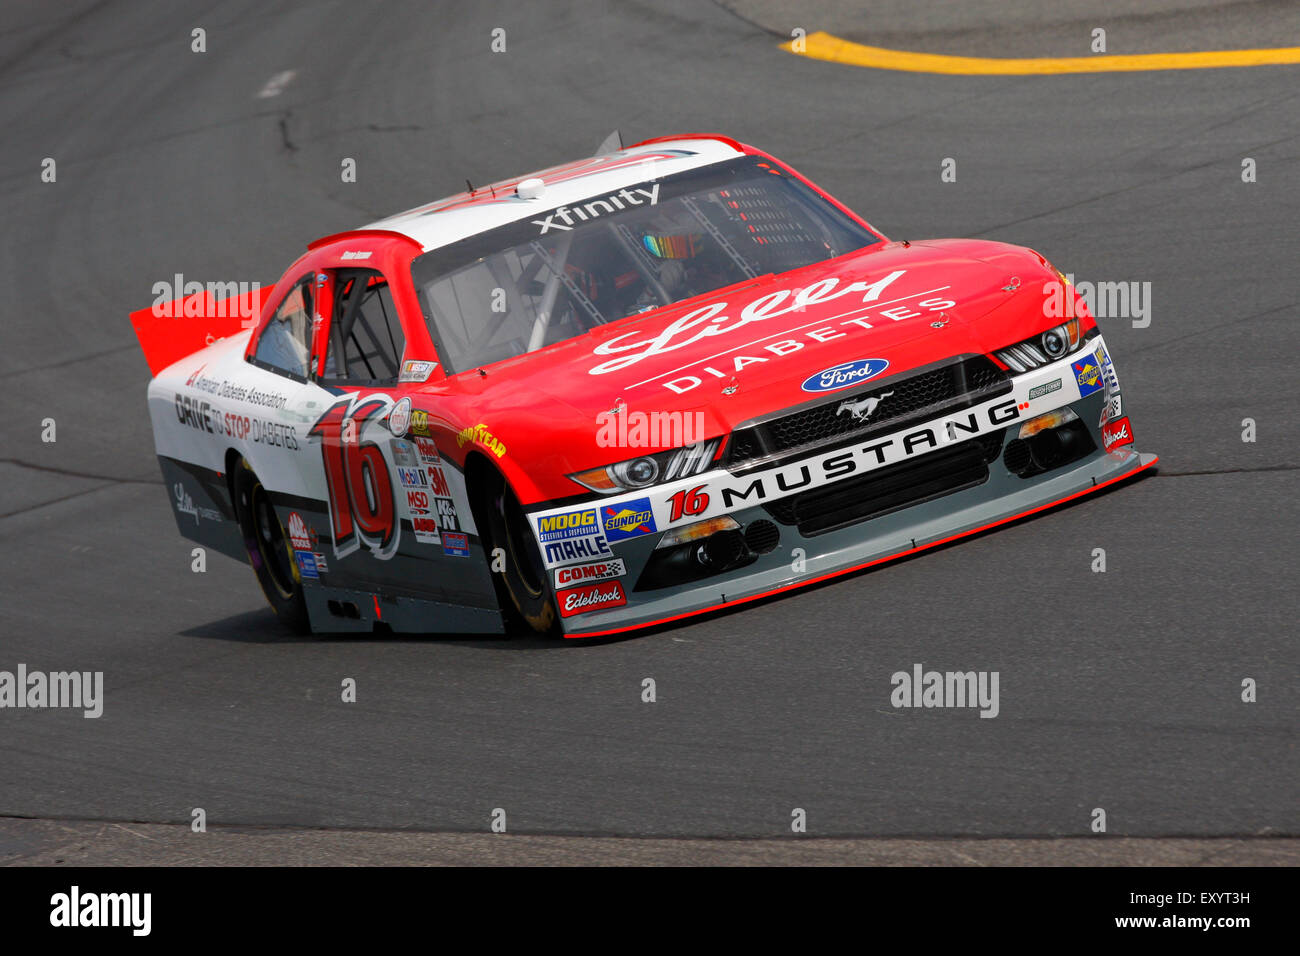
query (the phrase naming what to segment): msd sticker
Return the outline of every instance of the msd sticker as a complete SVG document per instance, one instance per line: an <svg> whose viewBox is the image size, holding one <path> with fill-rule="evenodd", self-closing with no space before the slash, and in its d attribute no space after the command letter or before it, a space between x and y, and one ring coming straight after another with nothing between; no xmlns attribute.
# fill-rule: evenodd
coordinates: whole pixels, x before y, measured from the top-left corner
<svg viewBox="0 0 1300 956"><path fill-rule="evenodd" d="M1132 444L1133 435L1128 417L1124 417L1102 427L1103 442L1106 451L1125 445Z"/></svg>
<svg viewBox="0 0 1300 956"><path fill-rule="evenodd" d="M607 541L613 543L657 531L649 498L643 498L613 506L601 506L600 511L602 529Z"/></svg>
<svg viewBox="0 0 1300 956"><path fill-rule="evenodd" d="M1103 388L1102 372L1094 357L1090 355L1086 358L1072 363L1072 368L1075 374L1081 397L1085 397Z"/></svg>
<svg viewBox="0 0 1300 956"><path fill-rule="evenodd" d="M562 617L568 618L580 614L612 607L626 606L626 596L619 581L611 581L606 583L596 584L558 592L556 598Z"/></svg>

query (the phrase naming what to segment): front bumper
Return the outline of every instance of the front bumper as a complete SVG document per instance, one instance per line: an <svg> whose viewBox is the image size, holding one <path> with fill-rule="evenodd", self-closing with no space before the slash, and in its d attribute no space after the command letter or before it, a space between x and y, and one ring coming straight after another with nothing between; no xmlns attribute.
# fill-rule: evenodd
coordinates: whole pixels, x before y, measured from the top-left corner
<svg viewBox="0 0 1300 956"><path fill-rule="evenodd" d="M1069 357L1013 378L1011 391L991 401L891 433L824 450L780 466L735 475L723 469L635 493L603 498L583 506L534 511L530 517L552 579L566 637L590 637L643 627L749 601L933 547L1033 513L1131 477L1155 464L1157 458L1133 451L1131 427L1122 412L1118 380L1100 335ZM987 472L919 501L837 527L796 522L788 517L792 496L858 487L851 484L942 459L977 441L983 449ZM725 514L745 529L760 521L776 525L780 538L765 554L748 553L742 565L667 587L647 581L646 569L666 531ZM1093 448L1068 463L1042 471L1022 467L1023 448L1007 449L1026 421L1068 407ZM1081 375L1074 365L1090 358L1097 360L1093 376ZM592 583L583 583L582 574L595 567Z"/></svg>

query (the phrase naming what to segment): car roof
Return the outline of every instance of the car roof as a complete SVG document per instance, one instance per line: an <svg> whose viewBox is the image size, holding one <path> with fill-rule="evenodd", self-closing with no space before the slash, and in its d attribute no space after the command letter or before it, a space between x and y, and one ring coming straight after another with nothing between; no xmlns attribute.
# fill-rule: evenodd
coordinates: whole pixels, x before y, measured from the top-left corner
<svg viewBox="0 0 1300 956"><path fill-rule="evenodd" d="M747 151L742 145L726 138L709 136L687 136L649 140L617 151L569 163L484 186L420 206L369 224L364 230L381 230L410 237L427 251L530 216L542 211L597 198L645 181L736 158ZM546 187L538 198L524 199L515 191L519 183L532 178L542 179Z"/></svg>

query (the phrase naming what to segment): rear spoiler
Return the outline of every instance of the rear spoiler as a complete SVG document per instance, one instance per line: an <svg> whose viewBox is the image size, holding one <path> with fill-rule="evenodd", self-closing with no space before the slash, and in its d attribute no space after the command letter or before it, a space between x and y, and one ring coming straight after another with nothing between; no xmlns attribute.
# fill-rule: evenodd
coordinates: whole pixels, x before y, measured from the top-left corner
<svg viewBox="0 0 1300 956"><path fill-rule="evenodd" d="M204 289L169 301L164 296L173 289L162 282L154 290L166 289L149 308L131 312L130 319L152 375L218 340L257 326L264 302L275 284L209 283ZM181 292L199 283L187 283L183 288L178 275L174 291Z"/></svg>

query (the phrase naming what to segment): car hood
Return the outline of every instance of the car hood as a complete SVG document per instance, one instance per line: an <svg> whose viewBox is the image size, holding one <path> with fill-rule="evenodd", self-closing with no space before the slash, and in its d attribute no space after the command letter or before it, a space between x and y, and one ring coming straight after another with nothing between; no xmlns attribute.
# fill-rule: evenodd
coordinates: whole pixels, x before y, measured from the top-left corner
<svg viewBox="0 0 1300 956"><path fill-rule="evenodd" d="M594 439L602 422L616 405L627 412L699 414L707 437L725 433L741 423L842 389L819 389L819 372L854 361L864 373L851 381L884 385L910 370L958 355L987 353L1042 329L1044 284L1057 278L1049 263L1030 249L978 240L938 240L910 243L885 243L781 275L765 276L669 307L614 322L571 340L447 380L453 390L475 394L482 415L494 414L497 433L513 430L516 445L534 444L540 431L554 441L563 430L564 466L582 467L618 458Z"/></svg>

